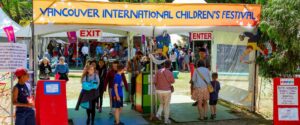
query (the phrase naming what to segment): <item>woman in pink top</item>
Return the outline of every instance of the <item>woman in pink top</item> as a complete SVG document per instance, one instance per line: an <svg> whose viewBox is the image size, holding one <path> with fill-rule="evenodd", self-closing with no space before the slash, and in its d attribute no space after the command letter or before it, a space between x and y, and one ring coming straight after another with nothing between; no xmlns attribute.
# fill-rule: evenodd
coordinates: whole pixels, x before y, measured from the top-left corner
<svg viewBox="0 0 300 125"><path fill-rule="evenodd" d="M157 71L154 77L154 83L156 88L156 92L158 95L160 101L160 105L158 110L156 116L159 120L161 120L161 116L163 110L164 112L164 120L165 124L171 124L171 122L169 119L169 112L170 112L169 108L171 97L172 89L172 85L175 81L173 75L174 74L170 71L171 65L171 61L167 60L164 65L164 68L161 69Z"/></svg>

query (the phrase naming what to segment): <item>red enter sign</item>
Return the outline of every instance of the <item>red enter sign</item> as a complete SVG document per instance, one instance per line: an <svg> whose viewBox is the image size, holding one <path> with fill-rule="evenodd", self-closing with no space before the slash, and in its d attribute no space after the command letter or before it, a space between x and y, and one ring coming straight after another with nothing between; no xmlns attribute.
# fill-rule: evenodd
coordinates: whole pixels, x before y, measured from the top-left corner
<svg viewBox="0 0 300 125"><path fill-rule="evenodd" d="M99 29L81 29L80 32L80 38L93 39L97 39L101 37L102 31Z"/></svg>
<svg viewBox="0 0 300 125"><path fill-rule="evenodd" d="M192 41L201 41L208 40L212 40L212 33L210 32L192 32L191 35L192 36L190 36Z"/></svg>

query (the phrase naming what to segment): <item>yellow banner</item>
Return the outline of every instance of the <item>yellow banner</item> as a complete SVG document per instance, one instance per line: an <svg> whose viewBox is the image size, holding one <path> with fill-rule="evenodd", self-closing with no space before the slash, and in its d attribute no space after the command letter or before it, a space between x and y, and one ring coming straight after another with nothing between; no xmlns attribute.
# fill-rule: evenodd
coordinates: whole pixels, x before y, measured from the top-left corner
<svg viewBox="0 0 300 125"><path fill-rule="evenodd" d="M91 2L77 0L77 1L68 0L60 1L33 0L34 24L46 24L50 23L55 24L71 24L94 25L105 25L128 26L256 26L260 19L261 9L261 5L227 4L147 4L113 3Z"/></svg>

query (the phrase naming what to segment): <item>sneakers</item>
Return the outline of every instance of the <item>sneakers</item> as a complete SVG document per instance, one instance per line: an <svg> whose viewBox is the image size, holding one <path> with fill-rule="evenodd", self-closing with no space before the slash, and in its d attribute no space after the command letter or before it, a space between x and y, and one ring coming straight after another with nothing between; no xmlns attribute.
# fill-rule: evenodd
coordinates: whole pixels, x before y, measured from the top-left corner
<svg viewBox="0 0 300 125"><path fill-rule="evenodd" d="M114 125L126 125L124 123L120 121L118 124L115 122L114 121Z"/></svg>
<svg viewBox="0 0 300 125"><path fill-rule="evenodd" d="M98 113L102 113L102 107L99 107L98 112Z"/></svg>
<svg viewBox="0 0 300 125"><path fill-rule="evenodd" d="M216 114L211 114L211 115L210 119L214 120L216 118Z"/></svg>
<svg viewBox="0 0 300 125"><path fill-rule="evenodd" d="M165 121L165 124L171 124L171 119L170 121L169 119Z"/></svg>
<svg viewBox="0 0 300 125"><path fill-rule="evenodd" d="M156 117L160 122L162 119L160 115L156 115Z"/></svg>
<svg viewBox="0 0 300 125"><path fill-rule="evenodd" d="M197 106L198 104L198 102L196 102L191 105L193 106Z"/></svg>
<svg viewBox="0 0 300 125"><path fill-rule="evenodd" d="M113 115L113 111L111 110L109 114L110 115L112 116Z"/></svg>

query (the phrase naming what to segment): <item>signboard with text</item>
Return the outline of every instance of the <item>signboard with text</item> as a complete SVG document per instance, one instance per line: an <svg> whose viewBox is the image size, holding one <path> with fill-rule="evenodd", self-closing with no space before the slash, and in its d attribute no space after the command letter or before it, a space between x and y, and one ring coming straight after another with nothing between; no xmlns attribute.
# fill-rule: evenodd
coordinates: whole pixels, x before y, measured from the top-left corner
<svg viewBox="0 0 300 125"><path fill-rule="evenodd" d="M24 67L24 68L26 67L27 59L27 48L26 44L12 43L0 43L0 71L5 72L14 72L17 68Z"/></svg>
<svg viewBox="0 0 300 125"><path fill-rule="evenodd" d="M300 108L299 101L299 97L300 89L299 91L300 83L300 78L274 78L274 118L274 125L281 125L285 124L292 125L299 125L300 121L299 115L300 116L299 112Z"/></svg>
<svg viewBox="0 0 300 125"><path fill-rule="evenodd" d="M99 39L101 37L102 33L103 32L99 29L81 29L80 31L79 29L79 34L80 38L85 39Z"/></svg>
<svg viewBox="0 0 300 125"><path fill-rule="evenodd" d="M67 106L66 85L66 81L62 80L55 81L55 80L40 80L37 82L36 95L35 103L36 115L36 121L37 125L68 125L68 111Z"/></svg>
<svg viewBox="0 0 300 125"><path fill-rule="evenodd" d="M33 0L33 19L35 24L59 24L66 25L64 24L99 25L122 26L257 26L260 20L261 10L261 5L257 4L178 4L160 3L162 4L152 3L135 4L127 3L101 2L95 2L83 0L78 0L74 1L70 0L66 2L62 0Z"/></svg>
<svg viewBox="0 0 300 125"><path fill-rule="evenodd" d="M190 38L191 36L190 40L191 38L191 41L207 41L212 40L212 32L192 32Z"/></svg>

